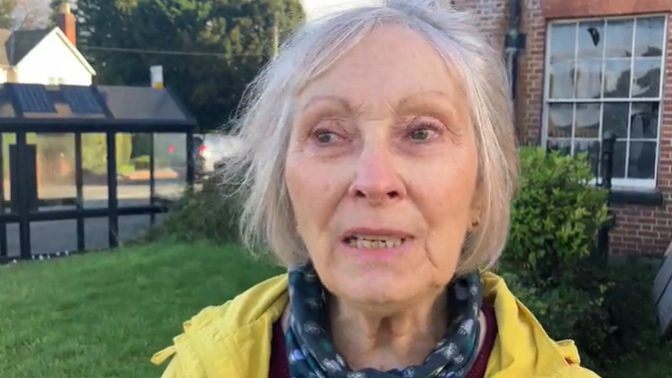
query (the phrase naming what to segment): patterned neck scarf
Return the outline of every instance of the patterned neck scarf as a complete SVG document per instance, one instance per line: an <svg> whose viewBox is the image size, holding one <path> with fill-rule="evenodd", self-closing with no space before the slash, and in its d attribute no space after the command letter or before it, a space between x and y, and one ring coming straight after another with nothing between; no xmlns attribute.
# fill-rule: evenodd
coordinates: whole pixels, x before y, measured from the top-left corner
<svg viewBox="0 0 672 378"><path fill-rule="evenodd" d="M291 270L289 274L290 317L286 335L286 342L291 378L461 378L466 376L476 360L480 330L479 316L483 295L483 290L480 276L477 272L451 282L448 292L448 302L450 313L446 335L435 347L421 365L385 371L368 368L353 372L341 355L335 350L328 321L325 291L311 263Z"/></svg>

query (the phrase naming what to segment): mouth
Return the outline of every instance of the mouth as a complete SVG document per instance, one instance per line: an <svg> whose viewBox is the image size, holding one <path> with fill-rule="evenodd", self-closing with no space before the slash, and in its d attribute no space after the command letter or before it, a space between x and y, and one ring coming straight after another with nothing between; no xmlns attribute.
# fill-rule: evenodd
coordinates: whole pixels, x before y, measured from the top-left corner
<svg viewBox="0 0 672 378"><path fill-rule="evenodd" d="M412 238L411 235L396 231L382 230L378 231L370 230L362 230L358 231L353 231L346 233L346 236L342 239L343 243L352 248L361 249L389 249L401 247Z"/></svg>
<svg viewBox="0 0 672 378"><path fill-rule="evenodd" d="M354 248L363 249L387 249L399 247L405 243L407 239L405 238L395 238L372 236L351 236L344 239L344 242L349 246Z"/></svg>

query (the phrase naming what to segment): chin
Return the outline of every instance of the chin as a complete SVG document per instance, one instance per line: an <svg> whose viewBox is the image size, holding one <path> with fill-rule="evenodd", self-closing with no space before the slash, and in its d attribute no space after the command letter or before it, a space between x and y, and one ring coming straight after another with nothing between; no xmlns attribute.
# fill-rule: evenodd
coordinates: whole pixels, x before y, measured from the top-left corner
<svg viewBox="0 0 672 378"><path fill-rule="evenodd" d="M367 273L360 273L356 276L352 274L342 276L343 278L334 283L332 293L342 299L362 304L373 305L381 305L405 302L421 293L424 286L425 290L429 285L424 285L416 279L415 282L411 282L396 275L378 271L372 271Z"/></svg>

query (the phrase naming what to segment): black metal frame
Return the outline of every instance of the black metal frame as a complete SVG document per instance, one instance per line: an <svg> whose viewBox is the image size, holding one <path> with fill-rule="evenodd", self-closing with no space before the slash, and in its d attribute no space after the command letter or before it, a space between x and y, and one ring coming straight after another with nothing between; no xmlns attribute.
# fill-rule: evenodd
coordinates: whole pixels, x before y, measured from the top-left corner
<svg viewBox="0 0 672 378"><path fill-rule="evenodd" d="M194 184L193 137L197 123L190 117L186 120L143 120L97 119L31 119L21 118L23 114L18 103L13 105L17 113L17 118L0 119L0 146L2 146L2 133L16 133L18 179L20 184L26 182L26 168L21 166L26 164L27 133L70 133L75 135L75 162L76 208L72 210L55 210L47 212L30 212L29 199L19 191L19 213L5 213L4 194L4 185L0 185L0 264L17 259L8 257L7 232L6 223L18 223L20 236L20 260L36 259L31 250L30 227L31 222L62 220L77 220L77 252L85 252L84 219L108 217L109 226L108 238L110 248L118 247L119 216L138 215L150 215L151 224L155 224L155 214L167 212L167 207L155 195L154 133L182 133L186 135L187 168L186 173L187 185L190 189ZM150 205L119 207L117 194L116 135L120 133L148 133L152 135L152 145L150 149ZM82 135L88 133L106 133L108 201L107 208L84 209L83 203ZM0 152L0 178L3 178L3 156ZM60 255L59 251L53 255Z"/></svg>
<svg viewBox="0 0 672 378"><path fill-rule="evenodd" d="M610 231L616 227L616 219L611 207L611 199L613 172L613 159L615 144L617 140L617 136L611 132L606 132L602 139L600 151L600 160L599 158L601 181L599 186L607 191L607 198L606 203L608 214L610 220L599 229L597 239L597 252L594 257L600 264L607 264L610 250Z"/></svg>

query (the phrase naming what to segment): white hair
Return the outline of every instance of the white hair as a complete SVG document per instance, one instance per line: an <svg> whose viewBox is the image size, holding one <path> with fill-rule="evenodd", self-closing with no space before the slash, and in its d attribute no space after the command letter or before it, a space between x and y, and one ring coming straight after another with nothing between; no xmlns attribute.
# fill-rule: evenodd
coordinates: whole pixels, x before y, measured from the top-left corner
<svg viewBox="0 0 672 378"><path fill-rule="evenodd" d="M289 144L296 95L314 78L329 68L375 28L386 25L399 25L415 31L433 45L465 89L474 126L479 159L479 167L477 196L480 209L478 225L465 239L458 272L463 273L492 266L498 259L505 245L509 227L510 207L517 183L518 162L508 81L501 53L492 47L479 30L470 14L453 10L448 1L434 0L403 1L385 1L382 5L351 9L302 25L283 45L278 56L267 65L248 88L243 99L240 113L235 122L236 134L245 141L246 151L224 168L224 180L240 179L243 208L241 227L243 239L251 251L258 251L261 243L264 249L268 249L286 266L307 261L309 256L298 234L285 180L285 162Z"/></svg>

